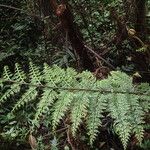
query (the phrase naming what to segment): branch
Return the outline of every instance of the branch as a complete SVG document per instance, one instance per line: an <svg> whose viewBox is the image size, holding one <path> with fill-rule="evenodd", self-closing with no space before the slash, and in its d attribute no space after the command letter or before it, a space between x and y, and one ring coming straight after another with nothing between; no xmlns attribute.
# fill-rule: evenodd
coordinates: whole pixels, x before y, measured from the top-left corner
<svg viewBox="0 0 150 150"><path fill-rule="evenodd" d="M70 128L68 128L67 133L67 140L70 145L72 150L75 150L75 148L72 143L70 136Z"/></svg>
<svg viewBox="0 0 150 150"><path fill-rule="evenodd" d="M19 8L8 5L6 5L0 4L0 7L2 7L15 10L20 11L20 12L25 14L29 16L36 17L40 19L42 19L42 17L34 14L28 13L24 10Z"/></svg>
<svg viewBox="0 0 150 150"><path fill-rule="evenodd" d="M104 62L110 67L114 70L116 70L114 66L112 65L102 57L99 55L93 50L89 47L85 45L86 48L91 52L98 58Z"/></svg>

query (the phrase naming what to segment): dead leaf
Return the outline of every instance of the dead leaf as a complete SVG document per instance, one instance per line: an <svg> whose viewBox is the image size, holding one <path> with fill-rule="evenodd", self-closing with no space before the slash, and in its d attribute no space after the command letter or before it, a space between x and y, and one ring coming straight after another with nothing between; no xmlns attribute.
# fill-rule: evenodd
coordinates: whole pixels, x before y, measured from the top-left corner
<svg viewBox="0 0 150 150"><path fill-rule="evenodd" d="M29 140L28 140L30 145L32 149L33 150L35 150L37 147L37 142L35 137L31 134L29 136Z"/></svg>
<svg viewBox="0 0 150 150"><path fill-rule="evenodd" d="M137 72L132 75L139 78L143 78L142 77L139 73L140 72Z"/></svg>

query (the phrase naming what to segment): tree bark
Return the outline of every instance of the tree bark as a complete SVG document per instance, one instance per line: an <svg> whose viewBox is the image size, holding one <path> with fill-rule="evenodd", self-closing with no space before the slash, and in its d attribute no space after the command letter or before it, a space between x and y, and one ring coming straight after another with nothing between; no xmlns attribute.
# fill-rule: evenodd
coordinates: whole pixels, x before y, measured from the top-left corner
<svg viewBox="0 0 150 150"><path fill-rule="evenodd" d="M146 37L146 0L136 0L135 3L136 4L135 9L136 20L135 23L135 29L138 34L138 36L141 40L145 41Z"/></svg>
<svg viewBox="0 0 150 150"><path fill-rule="evenodd" d="M146 39L146 0L123 0L125 12L126 14L126 22L131 23L129 24L134 25L134 27L137 33L137 36L143 41L147 40Z"/></svg>

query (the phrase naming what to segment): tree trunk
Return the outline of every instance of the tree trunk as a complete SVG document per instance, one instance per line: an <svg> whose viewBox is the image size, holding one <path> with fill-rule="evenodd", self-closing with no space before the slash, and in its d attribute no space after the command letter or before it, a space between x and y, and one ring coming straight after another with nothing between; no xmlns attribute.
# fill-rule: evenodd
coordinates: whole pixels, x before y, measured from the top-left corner
<svg viewBox="0 0 150 150"><path fill-rule="evenodd" d="M147 34L146 23L146 0L135 0L135 29L137 33L137 36L144 42L142 43L146 43L146 39L147 37L146 32ZM150 61L149 62L150 56L149 58L149 53L148 46L146 50L147 51L140 52L136 52L135 57L135 65L137 69L137 70L141 71L142 78L141 80L142 82L149 81L150 81L150 77L147 73L149 69ZM141 47L141 44L137 45L137 46Z"/></svg>
<svg viewBox="0 0 150 150"><path fill-rule="evenodd" d="M66 33L69 40L74 51L74 52L78 57L78 62L79 68L86 69L90 71L94 71L94 66L92 61L88 54L87 49L84 44L82 40L82 38L81 34L74 21L73 16L66 1L62 0L62 2L59 6L56 1L57 0L50 0L51 5L53 9L54 10L57 17L59 17L61 25L61 26Z"/></svg>
<svg viewBox="0 0 150 150"><path fill-rule="evenodd" d="M137 33L139 38L144 41L145 41L146 37L146 0L136 0L135 3L136 4L135 9L136 20L135 23L135 29Z"/></svg>

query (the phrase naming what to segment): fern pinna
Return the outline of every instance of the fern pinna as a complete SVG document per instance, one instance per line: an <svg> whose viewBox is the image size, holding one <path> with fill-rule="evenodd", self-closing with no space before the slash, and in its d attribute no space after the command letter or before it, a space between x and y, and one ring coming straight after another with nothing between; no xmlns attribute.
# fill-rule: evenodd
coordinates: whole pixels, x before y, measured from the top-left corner
<svg viewBox="0 0 150 150"><path fill-rule="evenodd" d="M4 67L3 75L1 78L1 87L5 89L5 85L7 85L7 89L1 97L0 102L0 106L3 107L4 103L7 103L7 100L16 95L20 95L17 100L11 102L11 109L10 114L13 114L15 116L17 111L24 111L25 106L36 102L36 105L34 117L30 118L31 122L30 126L34 131L40 124L41 118L50 118L51 122L52 129L55 131L57 127L60 123L64 117L69 117L71 121L71 130L74 137L78 131L81 124L86 123L87 131L91 145L92 145L98 134L99 129L102 125L103 114L106 114L113 119L113 125L114 131L119 135L125 150L131 135L135 135L135 136L140 143L143 139L144 129L143 131L144 117L144 113L149 110L150 91L148 84L134 85L132 83L132 78L125 74L119 71L113 71L110 76L106 79L102 80L98 80L94 77L92 73L85 71L81 73L77 73L73 68L62 69L57 66L50 67L46 64L44 64L43 71L39 70L40 69L31 62L29 68L29 74L25 74L21 68L17 63L14 75L10 72L8 66ZM25 90L20 91L21 87L23 90L25 86ZM10 86L8 88L8 81ZM38 92L40 88L41 92Z"/></svg>

